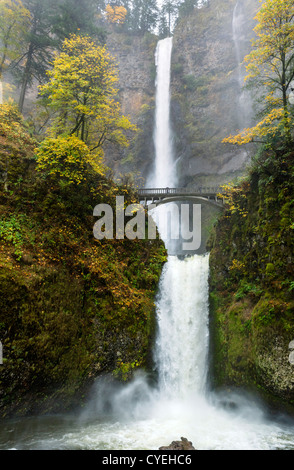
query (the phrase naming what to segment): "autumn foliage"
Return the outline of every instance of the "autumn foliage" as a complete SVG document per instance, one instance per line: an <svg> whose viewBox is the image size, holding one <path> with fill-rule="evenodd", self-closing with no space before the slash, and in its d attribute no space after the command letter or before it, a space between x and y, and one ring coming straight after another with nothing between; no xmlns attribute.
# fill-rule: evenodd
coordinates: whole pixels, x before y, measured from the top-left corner
<svg viewBox="0 0 294 470"><path fill-rule="evenodd" d="M55 112L55 117L50 132L52 136L67 135L75 135L88 145L91 151L95 150L99 157L103 155L102 146L107 140L123 146L129 145L124 131L135 131L135 128L126 117L121 114L120 104L117 99L118 87L118 75L115 63L105 46L98 45L91 38L74 35L64 41L62 52L57 55L53 63L53 68L49 73L49 81L41 89L41 94L47 98L50 106Z"/></svg>
<svg viewBox="0 0 294 470"><path fill-rule="evenodd" d="M107 21L113 24L122 24L124 23L126 18L127 12L126 8L120 5L113 5L107 4L106 9L106 13Z"/></svg>
<svg viewBox="0 0 294 470"><path fill-rule="evenodd" d="M293 126L293 115L288 102L288 98L291 82L294 78L294 5L293 0L265 0L256 16L257 24L255 28L256 37L253 42L253 49L244 59L246 66L247 74L245 82L248 87L253 87L262 104L260 113L261 119L254 127L244 130L237 135L227 137L222 141L240 145L256 141L265 141L267 137L284 136L285 140L291 141L291 130Z"/></svg>

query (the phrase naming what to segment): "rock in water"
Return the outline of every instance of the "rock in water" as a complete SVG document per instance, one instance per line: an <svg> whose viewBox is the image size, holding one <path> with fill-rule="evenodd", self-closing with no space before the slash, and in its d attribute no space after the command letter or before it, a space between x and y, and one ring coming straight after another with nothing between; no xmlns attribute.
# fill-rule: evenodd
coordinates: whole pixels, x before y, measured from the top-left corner
<svg viewBox="0 0 294 470"><path fill-rule="evenodd" d="M193 447L192 443L185 438L183 437L181 437L181 441L174 441L168 446L163 446L158 449L160 450L197 450Z"/></svg>

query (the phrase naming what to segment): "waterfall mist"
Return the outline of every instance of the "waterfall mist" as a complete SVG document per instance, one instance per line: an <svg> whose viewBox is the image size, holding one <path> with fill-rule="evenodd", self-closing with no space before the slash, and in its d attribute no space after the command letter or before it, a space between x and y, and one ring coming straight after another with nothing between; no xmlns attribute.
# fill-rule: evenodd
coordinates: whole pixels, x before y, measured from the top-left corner
<svg viewBox="0 0 294 470"><path fill-rule="evenodd" d="M238 125L240 129L248 127L252 124L253 112L252 99L249 91L244 88L244 79L246 75L246 70L243 63L245 51L243 45L246 34L244 30L244 26L246 21L246 12L242 0L238 0L234 8L232 22L232 30L237 66L237 77L239 89L238 110Z"/></svg>

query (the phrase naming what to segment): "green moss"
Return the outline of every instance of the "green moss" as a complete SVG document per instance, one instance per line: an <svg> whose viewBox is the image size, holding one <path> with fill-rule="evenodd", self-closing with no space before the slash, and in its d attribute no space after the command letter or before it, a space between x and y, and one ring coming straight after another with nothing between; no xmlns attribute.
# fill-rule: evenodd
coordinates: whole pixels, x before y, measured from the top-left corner
<svg viewBox="0 0 294 470"><path fill-rule="evenodd" d="M226 211L216 224L215 232L211 238L212 249L210 258L211 272L210 281L213 334L216 345L213 351L213 369L216 385L229 385L254 387L266 393L268 397L277 398L284 403L294 403L294 371L288 361L288 344L294 336L294 305L292 292L294 235L289 227L289 221L293 219L293 200L294 176L292 157L280 164L277 156L277 161L272 163L270 179L268 169L261 166L253 170L245 180L230 193Z"/></svg>
<svg viewBox="0 0 294 470"><path fill-rule="evenodd" d="M103 373L114 374L117 378L118 358L129 367L119 377L123 380L130 378L136 367L148 367L150 359L149 351L153 340L155 307L154 300L162 267L166 260L166 250L161 240L96 240L93 236L93 207L102 202L115 206L115 195L124 194L126 203L138 202L131 186L125 184L117 185L111 180L89 172L85 181L78 185L64 185L61 178L54 177L43 179L32 164L22 175L22 184L15 185L13 193L0 188L0 218L1 222L0 241L0 338L3 345L4 365L0 371L0 416L16 413L48 412L72 406L97 376Z"/></svg>

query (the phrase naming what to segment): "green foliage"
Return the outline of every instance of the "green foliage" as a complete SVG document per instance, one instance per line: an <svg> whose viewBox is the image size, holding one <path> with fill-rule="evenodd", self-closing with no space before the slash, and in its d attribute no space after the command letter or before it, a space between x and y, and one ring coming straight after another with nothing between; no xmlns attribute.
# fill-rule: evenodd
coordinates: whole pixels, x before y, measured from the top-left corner
<svg viewBox="0 0 294 470"><path fill-rule="evenodd" d="M0 29L0 80L2 77L3 71L8 68L12 61L13 61L23 54L23 39L30 22L30 13L24 6L20 0L0 0L0 16L1 20Z"/></svg>
<svg viewBox="0 0 294 470"><path fill-rule="evenodd" d="M117 364L117 368L113 371L113 375L119 379L123 381L127 381L132 377L134 369L138 368L141 364L137 361L135 361L131 363L125 363L120 360L118 360Z"/></svg>
<svg viewBox="0 0 294 470"><path fill-rule="evenodd" d="M61 134L66 135L75 135L88 145L92 151L103 154L102 147L105 142L109 141L121 146L128 146L128 140L125 132L137 130L126 117L121 114L120 105L116 99L118 78L113 59L108 52L105 46L99 46L91 38L74 35L64 41L62 52L55 58L52 70L48 72L50 77L50 81L41 88L41 93L48 98L49 105L55 112L55 117L51 129L51 134L55 137Z"/></svg>
<svg viewBox="0 0 294 470"><path fill-rule="evenodd" d="M16 164L8 191L0 187L0 336L5 352L5 364L0 379L1 394L0 401L1 416L15 406L25 410L27 397L34 397L29 402L27 412L52 411L59 396L63 408L72 403L73 395L78 394L101 373L112 373L121 380L127 380L138 366L146 367L151 338L154 333L154 298L162 266L166 259L166 251L161 241L135 240L95 240L93 236L93 207L103 202L114 206L117 194L124 194L127 205L136 202L135 194L129 184L123 182L119 186L92 168L87 159L90 154L86 144L74 136L44 139L38 150L38 161L28 158L23 143L27 137L29 153L36 145L31 146L24 125L17 112L4 105L2 143L7 142L16 132L13 149L6 145L7 157L18 155L21 162L28 159L30 165ZM120 351L121 364L116 363Z"/></svg>
<svg viewBox="0 0 294 470"><path fill-rule="evenodd" d="M235 299L240 300L248 296L249 295L252 297L256 297L258 298L262 293L262 289L257 285L253 283L249 283L243 280L240 282L240 286L238 289L235 294Z"/></svg>
<svg viewBox="0 0 294 470"><path fill-rule="evenodd" d="M35 238L34 227L31 226L31 222L29 218L24 214L14 214L12 215L0 216L0 240L4 243L12 244L14 247L14 254L19 261L23 253L23 248L27 245L31 246L33 243Z"/></svg>
<svg viewBox="0 0 294 470"><path fill-rule="evenodd" d="M0 105L0 182L5 191L12 190L15 185L18 185L21 180L23 174L30 162L30 160L34 158L33 150L36 143L30 136L25 128L23 120L16 107L11 104Z"/></svg>
<svg viewBox="0 0 294 470"><path fill-rule="evenodd" d="M275 153L263 148L259 152L246 178L232 189L228 199L225 212L217 224L210 258L211 270L210 282L213 316L214 366L216 381L221 385L233 384L259 387L264 391L273 393L281 399L293 403L288 366L286 360L282 363L276 344L287 351L287 347L294 334L293 271L292 257L294 242L294 234L290 224L294 217L293 191L294 183L293 151L281 148ZM280 372L275 376L277 368Z"/></svg>
<svg viewBox="0 0 294 470"><path fill-rule="evenodd" d="M46 177L47 176L57 177L69 184L79 184L87 179L87 169L88 165L95 168L98 173L102 174L102 166L97 162L95 160L86 144L78 138L74 136L67 136L69 137L49 138L44 140L36 150L37 162L37 170L42 171Z"/></svg>
<svg viewBox="0 0 294 470"><path fill-rule="evenodd" d="M105 30L97 26L98 20L98 15L97 0L48 0L52 2L52 28L55 35L62 41L67 37L68 37L72 34L87 34L98 39L101 44L105 44L106 34Z"/></svg>
<svg viewBox="0 0 294 470"><path fill-rule="evenodd" d="M129 28L132 32L141 34L143 35L147 32L153 31L157 22L158 8L156 0L133 0L131 9L127 18L127 24Z"/></svg>
<svg viewBox="0 0 294 470"><path fill-rule="evenodd" d="M198 80L197 79L194 75L190 74L183 76L183 81L185 90L192 92L193 91L197 88L198 84Z"/></svg>

